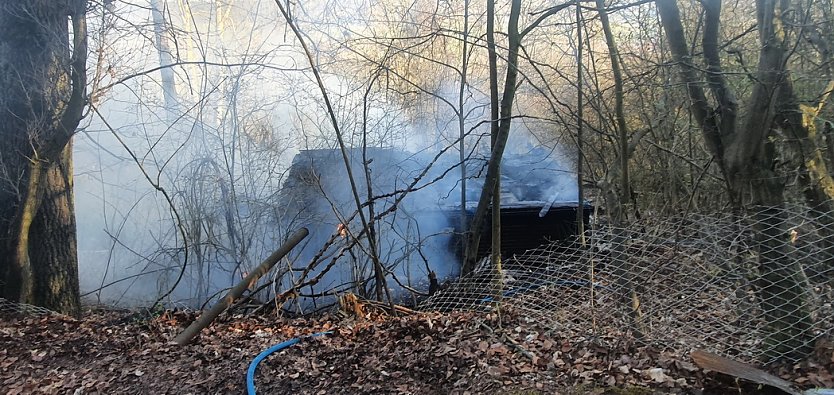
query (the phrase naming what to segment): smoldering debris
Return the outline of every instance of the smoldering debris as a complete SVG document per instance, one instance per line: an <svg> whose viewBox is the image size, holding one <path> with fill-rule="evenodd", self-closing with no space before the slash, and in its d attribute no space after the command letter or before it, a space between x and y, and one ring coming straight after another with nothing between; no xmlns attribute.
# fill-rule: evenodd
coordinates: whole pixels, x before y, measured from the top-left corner
<svg viewBox="0 0 834 395"><path fill-rule="evenodd" d="M400 301L407 303L429 294L431 286L456 277L460 270L461 218L460 163L457 158L412 153L394 148L369 147L350 149L346 152L366 219L371 217L379 258L385 267L387 285ZM311 228L311 237L305 246L294 252L292 263L277 279L279 289L287 289L304 283L298 281L301 276L319 277L315 283L301 290L291 308L298 314L334 303L336 294L349 291L361 296L371 298L377 282L362 223L357 212L341 151L333 149L301 150L295 157L279 195L281 217L275 219L282 227L305 226ZM534 148L523 152L510 154L502 161L502 217L506 211L509 232L518 232L520 237L507 237L507 250L537 247L537 242L570 235L575 229L577 198L574 173L561 165L553 151L542 148ZM477 157L466 161L467 187L465 208L466 222L470 220L482 187L487 158ZM549 215L538 216L546 205ZM489 248L489 242L482 244L486 252Z"/></svg>

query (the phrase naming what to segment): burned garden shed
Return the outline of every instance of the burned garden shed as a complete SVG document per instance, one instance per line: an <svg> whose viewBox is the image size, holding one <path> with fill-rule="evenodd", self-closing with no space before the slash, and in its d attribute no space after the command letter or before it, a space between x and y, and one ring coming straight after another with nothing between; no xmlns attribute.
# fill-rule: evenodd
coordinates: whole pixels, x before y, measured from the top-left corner
<svg viewBox="0 0 834 395"><path fill-rule="evenodd" d="M374 224L380 259L390 276L388 287L419 290L427 284L429 273L434 272L438 278L454 278L460 271L462 244L461 220L460 165L458 160L425 153L414 153L392 148L369 147L346 150L361 202L372 201L363 207L366 218L378 217ZM286 226L307 226L312 235L297 255L296 266L316 260L336 259L313 293L350 290L364 295L373 283L371 261L361 247L346 252L339 249L341 244L361 231L362 225L356 213L356 207L341 151L337 149L301 150L295 157L280 192L281 216ZM577 201L575 173L563 167L551 150L534 148L524 152L507 154L502 164L502 250L508 255L522 252L548 242L568 237L576 233ZM475 210L487 159L472 158L466 161L467 187L465 210L468 224ZM491 246L486 232L479 255L485 255ZM345 239L333 241L327 252L321 249L335 233ZM318 267L328 267L326 261ZM586 210L586 221L591 210Z"/></svg>

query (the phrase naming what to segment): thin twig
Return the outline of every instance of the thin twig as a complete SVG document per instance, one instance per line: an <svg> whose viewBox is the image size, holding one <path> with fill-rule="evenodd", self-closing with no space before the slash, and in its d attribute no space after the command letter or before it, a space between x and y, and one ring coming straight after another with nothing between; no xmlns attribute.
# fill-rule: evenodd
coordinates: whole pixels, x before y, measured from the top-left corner
<svg viewBox="0 0 834 395"><path fill-rule="evenodd" d="M165 188L151 178L139 159L100 112L95 104L91 103L89 105L98 116L106 127L128 153L136 164L148 182L153 188L161 193L168 204L171 211L174 215L176 224L184 244L183 262L177 279L167 292L156 299L150 309L152 310L157 307L162 300L172 294L183 278L188 261L189 253L187 233L180 216L172 199Z"/></svg>

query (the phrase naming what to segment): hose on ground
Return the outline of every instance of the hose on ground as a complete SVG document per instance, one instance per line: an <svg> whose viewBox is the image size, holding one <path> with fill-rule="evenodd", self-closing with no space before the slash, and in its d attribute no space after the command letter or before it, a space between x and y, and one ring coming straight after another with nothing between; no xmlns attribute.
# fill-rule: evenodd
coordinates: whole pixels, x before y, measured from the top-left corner
<svg viewBox="0 0 834 395"><path fill-rule="evenodd" d="M255 392L254 378L257 367L261 361L271 354L289 347L298 343L303 339L322 336L333 333L330 331L326 331L305 336L294 338L275 345L270 347L259 354L253 359L248 368L246 378L247 395L255 395L256 391Z"/></svg>

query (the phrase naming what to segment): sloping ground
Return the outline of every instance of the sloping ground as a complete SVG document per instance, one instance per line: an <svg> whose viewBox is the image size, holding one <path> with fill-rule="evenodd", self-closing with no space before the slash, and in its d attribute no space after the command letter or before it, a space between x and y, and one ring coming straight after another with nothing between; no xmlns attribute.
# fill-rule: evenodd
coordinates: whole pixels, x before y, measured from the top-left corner
<svg viewBox="0 0 834 395"><path fill-rule="evenodd" d="M29 393L125 393L164 394L245 393L244 376L251 359L266 347L296 336L331 329L332 335L308 340L268 357L261 365L255 378L259 394L393 393L403 394L484 393L510 394L567 393L764 393L754 385L738 384L729 378L696 369L689 358L608 338L603 348L591 339L563 338L509 311L502 315L469 313L423 314L368 320L338 319L328 316L306 320L289 320L234 317L216 323L187 347L178 347L167 342L195 316L171 311L150 319L135 314L108 312L89 312L81 321L54 315L35 316L0 311L0 391L10 394ZM770 371L803 387L834 387L832 347L821 345L812 360L795 366L772 366Z"/></svg>

